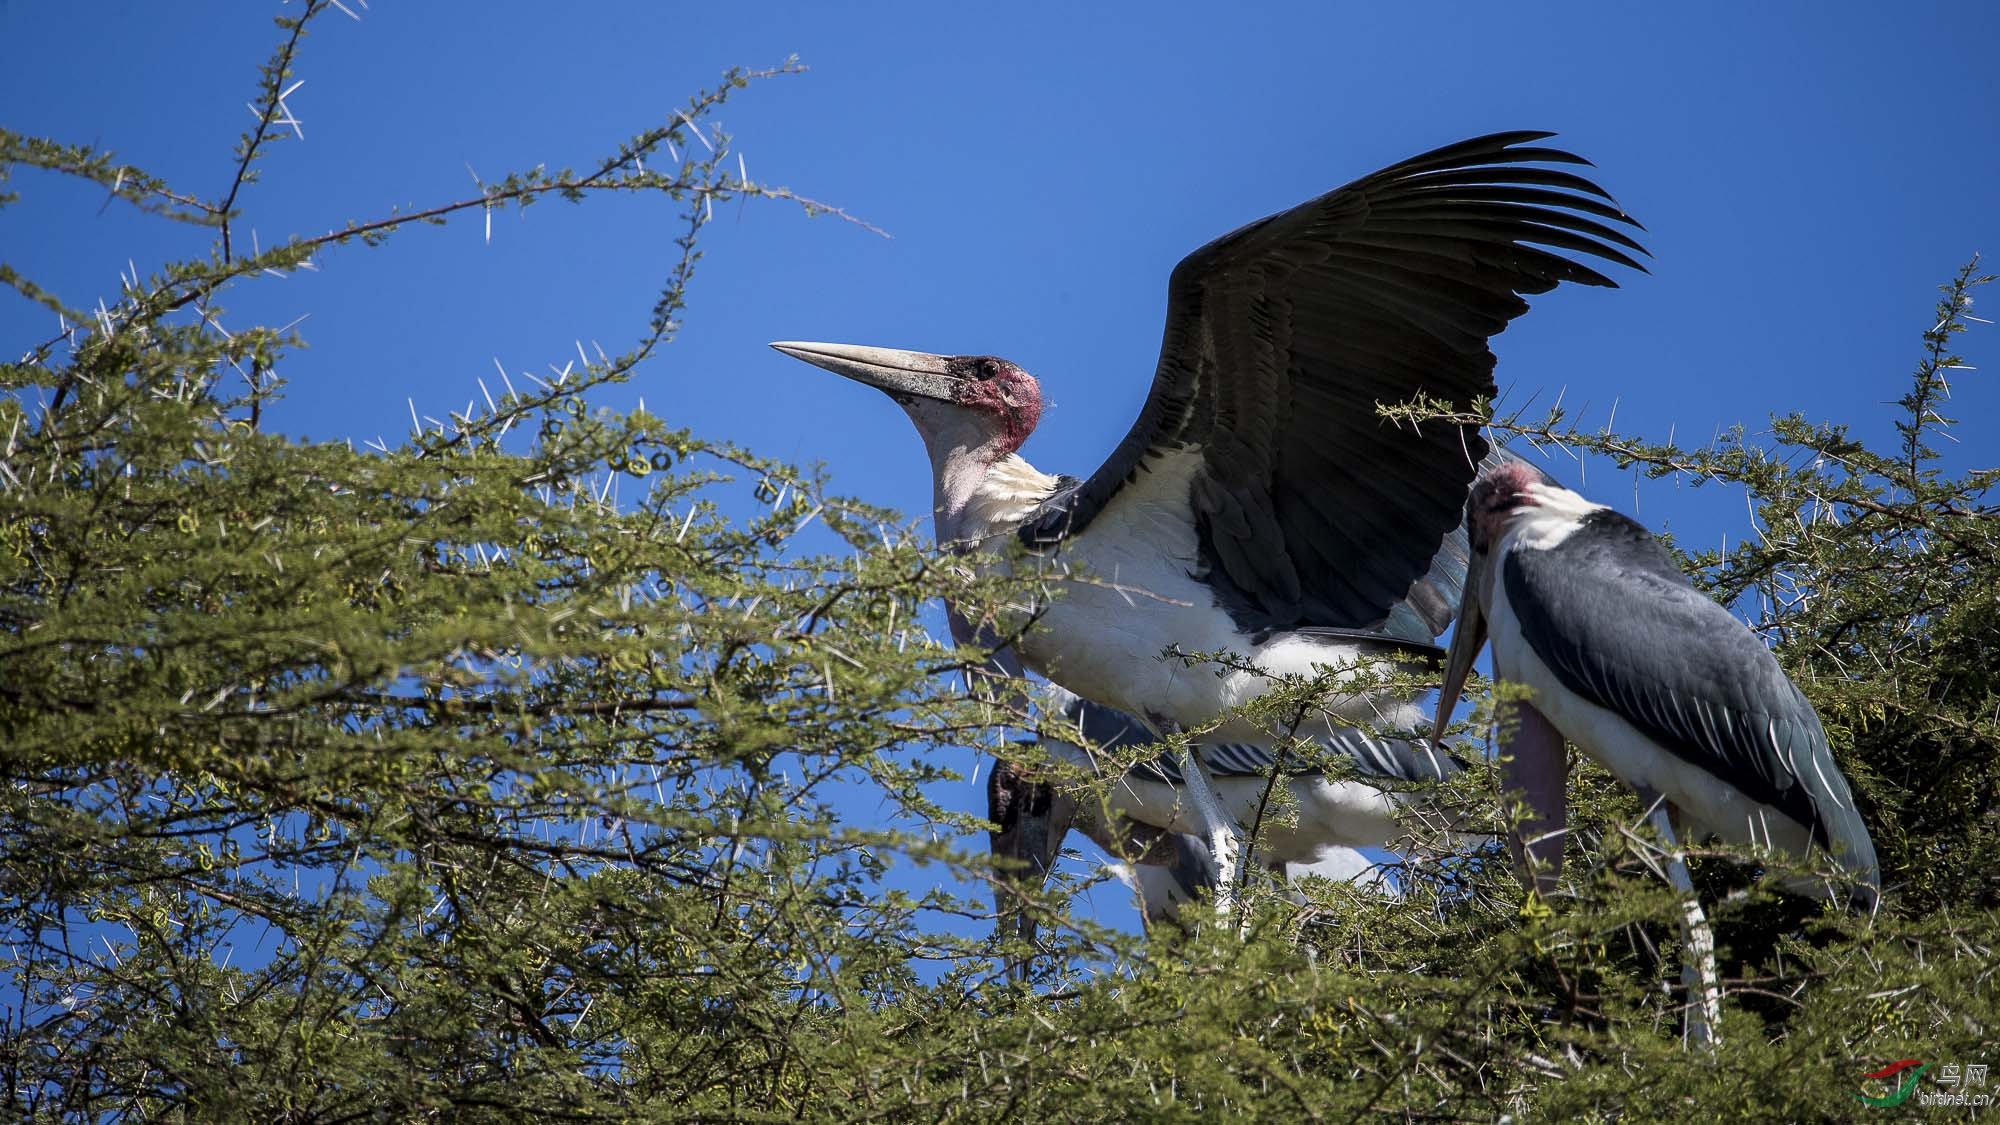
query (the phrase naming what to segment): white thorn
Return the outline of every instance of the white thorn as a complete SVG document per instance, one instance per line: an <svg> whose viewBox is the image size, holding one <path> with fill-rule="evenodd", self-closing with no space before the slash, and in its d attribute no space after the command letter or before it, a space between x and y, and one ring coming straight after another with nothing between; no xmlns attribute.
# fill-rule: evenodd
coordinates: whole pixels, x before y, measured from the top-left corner
<svg viewBox="0 0 2000 1125"><path fill-rule="evenodd" d="M714 148L688 115L682 111L676 111L681 120L710 153L714 153Z"/></svg>

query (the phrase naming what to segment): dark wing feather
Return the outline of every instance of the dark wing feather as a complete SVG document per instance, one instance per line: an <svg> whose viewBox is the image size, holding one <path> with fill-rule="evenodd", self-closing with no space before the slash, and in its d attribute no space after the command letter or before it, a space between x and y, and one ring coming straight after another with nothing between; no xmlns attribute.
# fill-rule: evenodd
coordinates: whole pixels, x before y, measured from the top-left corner
<svg viewBox="0 0 2000 1125"><path fill-rule="evenodd" d="M1618 513L1603 509L1586 517L1580 530L1550 549L1510 551L1501 572L1507 596L1528 643L1566 688L1619 715L1669 751L1795 819L1853 871L1872 871L1876 857L1847 782L1836 766L1819 717L1756 634L1691 585L1661 545L1640 525Z"/></svg>
<svg viewBox="0 0 2000 1125"><path fill-rule="evenodd" d="M1329 757L1348 759L1357 777L1407 781L1438 781L1456 773L1461 766L1455 759L1413 741L1380 738L1355 728L1339 728L1312 738ZM1051 686L1044 696L1059 706L1064 717L1075 723L1088 741L1101 749L1125 749L1155 742L1157 737L1139 719L1124 712L1082 699L1062 689ZM1271 747L1249 743L1203 744L1201 756L1215 777L1267 776L1278 762ZM1175 755L1165 754L1133 766L1131 772L1145 779L1180 785L1185 778ZM1309 772L1306 763L1291 756L1286 773Z"/></svg>
<svg viewBox="0 0 2000 1125"><path fill-rule="evenodd" d="M1075 723L1088 741L1100 749L1119 750L1145 745L1157 741L1157 735L1139 719L1125 712L1085 700L1055 685L1051 685L1045 690L1045 697L1057 702L1064 717Z"/></svg>
<svg viewBox="0 0 2000 1125"><path fill-rule="evenodd" d="M1466 493L1487 448L1476 427L1427 426L1417 434L1379 420L1374 407L1426 393L1460 410L1495 392L1489 339L1528 308L1521 295L1545 292L1564 280L1607 287L1615 283L1557 250L1639 267L1620 247L1644 253L1634 240L1598 219L1631 224L1600 187L1573 173L1524 164L1586 164L1566 151L1529 146L1547 133L1515 132L1477 138L1418 156L1216 240L1183 260L1172 274L1163 346L1151 393L1132 429L1094 475L1052 501L1020 533L1030 548L1046 548L1082 531L1162 454L1193 447L1201 454L1187 491L1199 535L1203 575L1238 625L1250 632L1320 626L1383 630L1421 640L1441 632L1451 612L1429 598L1434 563L1460 524ZM1446 569L1462 567L1462 543Z"/></svg>
<svg viewBox="0 0 2000 1125"><path fill-rule="evenodd" d="M1463 766L1457 759L1412 740L1379 738L1356 728L1341 728L1311 738L1326 758L1337 763L1344 759L1350 770L1330 771L1357 779L1390 782L1439 782L1457 773ZM1214 777L1268 777L1278 762L1272 747L1251 743L1204 744L1201 748L1202 759ZM1129 772L1143 778L1180 786L1185 776L1177 755L1167 754L1136 764ZM1288 775L1322 772L1296 755L1288 755L1281 771Z"/></svg>

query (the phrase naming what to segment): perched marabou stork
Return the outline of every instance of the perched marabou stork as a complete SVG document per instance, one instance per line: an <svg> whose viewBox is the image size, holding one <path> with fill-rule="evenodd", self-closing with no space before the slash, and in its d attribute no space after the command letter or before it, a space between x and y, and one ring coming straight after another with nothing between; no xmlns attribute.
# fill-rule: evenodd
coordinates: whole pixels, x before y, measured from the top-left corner
<svg viewBox="0 0 2000 1125"><path fill-rule="evenodd" d="M1038 381L1008 360L823 343L774 343L779 351L887 392L912 418L932 459L937 539L1002 566L1010 537L1029 549L1050 593L1018 642L1018 661L1089 698L1141 716L1161 732L1195 728L1264 692L1272 675L1436 654L1431 642L1448 625L1460 574L1445 555L1487 443L1474 425L1394 426L1375 408L1424 396L1461 412L1496 392L1488 340L1529 307L1523 299L1567 281L1613 287L1612 280L1557 250L1643 268L1619 247L1644 252L1631 237L1600 220L1634 225L1593 182L1548 164L1587 164L1570 153L1532 145L1550 133L1511 132L1474 139L1417 156L1219 238L1184 259L1170 276L1165 334L1149 396L1129 433L1086 480L1042 474L1018 455L1043 411ZM1225 871L1232 870L1239 839L1191 757L1185 777L1208 843ZM1348 721L1420 727L1422 715L1365 692L1329 705ZM1188 667L1163 652L1232 653L1230 668ZM1224 738L1248 739L1254 727L1241 721L1221 728Z"/></svg>
<svg viewBox="0 0 2000 1125"><path fill-rule="evenodd" d="M1455 760L1418 743L1378 737L1356 727L1331 727L1308 734L1320 763L1284 762L1268 740L1229 743L1208 735L1197 740L1198 759L1208 772L1224 812L1239 826L1264 821L1256 857L1282 874L1285 866L1318 864L1333 849L1384 848L1411 833L1406 820L1412 787L1444 781L1462 768ZM1083 808L1058 786L1046 797L1047 816L1027 825L1012 847L1042 872L1052 865L1069 827L1076 825L1102 844L1097 827L1105 818L1175 834L1199 834L1204 826L1187 798L1185 765L1160 752L1131 764L1112 784L1103 808ZM1081 698L1057 685L1047 684L1038 693L1046 716L1041 745L1054 759L1101 775L1097 752L1126 757L1155 743L1157 737L1137 718ZM1284 812L1266 807L1274 772L1285 782Z"/></svg>
<svg viewBox="0 0 2000 1125"><path fill-rule="evenodd" d="M1495 679L1527 687L1532 696L1500 719L1504 786L1522 797L1528 813L1514 849L1538 884L1547 888L1560 870L1565 820L1566 738L1636 789L1669 850L1668 876L1683 897L1690 1040L1709 1040L1720 1012L1712 940L1673 840L1672 818L1694 832L1798 857L1829 855L1846 885L1809 884L1798 888L1872 905L1880 889L1875 850L1817 715L1760 638L1725 608L1694 588L1661 544L1634 520L1563 488L1535 467L1516 461L1483 477L1472 489L1465 518L1472 558L1432 734L1441 737L1476 655L1491 635Z"/></svg>
<svg viewBox="0 0 2000 1125"><path fill-rule="evenodd" d="M1313 734L1317 763L1283 763L1268 743L1229 743L1197 739L1201 761L1210 773L1224 810L1239 825L1265 824L1256 858L1287 883L1311 874L1394 891L1383 872L1356 848L1384 848L1411 834L1405 818L1416 787L1455 776L1463 763L1413 742L1378 737L1357 728L1330 728ZM1016 875L1039 883L1049 876L1068 832L1076 829L1112 855L1130 858L1105 865L1108 871L1139 895L1147 924L1178 917L1180 907L1205 891L1220 893L1223 874L1199 834L1202 823L1187 800L1184 768L1162 751L1132 762L1113 783L1103 804L1078 802L1060 786L1012 761L1001 762L989 777L989 818L996 826L991 838L993 854L1027 860L1027 868ZM1103 775L1099 753L1125 760L1155 743L1154 734L1135 717L1082 699L1058 685L1044 684L1035 692L1045 718L1039 744L1052 759ZM1284 811L1266 805L1274 769L1285 781ZM1016 932L1032 937L1035 927L1025 913L1016 915Z"/></svg>

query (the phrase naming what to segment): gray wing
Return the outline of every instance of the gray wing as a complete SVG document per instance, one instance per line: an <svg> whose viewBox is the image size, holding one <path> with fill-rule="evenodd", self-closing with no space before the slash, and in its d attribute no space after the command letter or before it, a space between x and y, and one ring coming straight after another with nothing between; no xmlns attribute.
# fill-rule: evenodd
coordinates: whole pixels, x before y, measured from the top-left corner
<svg viewBox="0 0 2000 1125"><path fill-rule="evenodd" d="M1510 551L1501 573L1509 602L1532 649L1568 689L1626 719L1663 748L1795 819L1853 871L1873 872L1876 856L1847 782L1832 758L1826 734L1812 707L1756 634L1692 585L1649 531L1619 513L1603 509L1585 518L1582 528L1551 549Z"/></svg>
<svg viewBox="0 0 2000 1125"><path fill-rule="evenodd" d="M1644 251L1630 237L1587 216L1633 224L1594 183L1570 172L1519 165L1588 163L1560 150L1522 146L1551 134L1514 131L1466 141L1413 158L1218 239L1184 259L1172 273L1163 346L1151 393L1131 430L1099 470L1021 529L1024 543L1041 549L1083 532L1133 478L1166 452L1198 449L1187 484L1205 577L1237 624L1248 631L1316 626L1379 629L1425 575L1459 521L1469 485L1488 448L1475 426L1430 425L1415 433L1380 421L1374 406L1426 393L1461 411L1495 392L1489 339L1528 308L1521 295L1544 293L1564 280L1611 287L1611 279L1544 246L1642 268L1618 246Z"/></svg>

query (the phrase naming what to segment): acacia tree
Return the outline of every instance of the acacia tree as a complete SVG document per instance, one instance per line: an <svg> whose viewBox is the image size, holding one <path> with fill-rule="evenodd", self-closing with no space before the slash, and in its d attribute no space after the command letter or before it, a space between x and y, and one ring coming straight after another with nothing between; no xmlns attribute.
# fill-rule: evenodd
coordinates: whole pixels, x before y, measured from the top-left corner
<svg viewBox="0 0 2000 1125"><path fill-rule="evenodd" d="M693 435L650 413L591 410L592 391L625 378L670 341L714 203L793 197L746 181L709 114L752 81L786 71L737 72L584 170L534 168L463 198L246 253L236 207L288 115L283 97L321 2L285 19L225 195L203 199L91 148L0 131L0 173L29 169L98 183L120 203L213 231L213 254L127 278L118 306L87 312L7 268L0 277L64 325L0 371L0 772L0 920L8 962L6 1082L15 1113L290 1120L467 1112L587 1113L615 1104L797 1100L817 1025L913 982L920 961L968 957L981 941L950 936L940 920L982 909L952 894L882 894L876 876L892 854L979 876L936 838L968 827L927 800L929 746L977 741L990 720L952 689L960 658L923 632L918 610L948 580L888 514L827 494L820 478ZM686 226L651 319L628 348L547 380L520 374L481 407L419 425L394 449L306 443L266 429L276 367L297 336L234 320L221 306L240 287L338 249L362 250L410 227L555 196L576 201L607 192L649 194L680 210ZM836 823L829 793L859 780L879 789L901 814L895 831ZM815 554L793 543L808 522L838 538Z"/></svg>
<svg viewBox="0 0 2000 1125"><path fill-rule="evenodd" d="M583 170L521 172L468 197L244 254L238 203L287 116L283 96L321 2L284 19L224 195L195 196L95 149L0 130L0 171L33 188L75 177L159 218L209 228L213 253L129 277L117 307L85 311L0 262L0 281L61 317L62 332L9 345L0 410L0 927L8 1109L26 1119L788 1118L1402 1116L1846 1115L1861 1071L1902 1055L1977 1063L1994 1051L1995 650L2000 628L1995 472L1946 473L1932 447L1976 271L1957 276L1928 331L1896 449L1872 451L1839 427L1795 417L1699 451L1580 429L1559 416L1494 424L1643 468L1747 488L1765 535L1690 561L1717 594L1749 612L1822 711L1881 848L1889 891L1882 915L1863 921L1786 899L1724 856L1696 866L1711 891L1740 890L1718 913L1733 988L1723 1055L1691 1058L1677 1043L1673 897L1645 871L1632 802L1600 773L1577 772L1584 833L1560 894L1532 900L1490 856L1408 872L1397 900L1327 885L1250 895L1236 924L1136 941L1067 914L1061 892L1030 903L1044 935L1026 984L1003 971L1027 950L988 938L990 864L958 842L979 824L936 807L934 749L967 744L1016 755L1001 726L1029 721L964 691L981 658L926 633L919 612L943 595L971 615L1032 593L941 565L895 515L831 494L819 475L706 440L650 413L594 410L593 392L667 356L712 204L746 196L816 205L746 181L711 126L712 154L685 135L762 73L739 72ZM581 202L603 192L640 193L679 209L686 227L650 321L626 348L548 382L530 378L381 450L289 439L265 424L295 333L232 319L224 300L272 271L548 196ZM841 785L872 787L893 811L888 826L842 823L831 796ZM880 876L894 863L928 864L938 890L898 892ZM1491 777L1474 769L1456 796L1492 823ZM1302 682L1263 704L1275 727L1312 704Z"/></svg>

